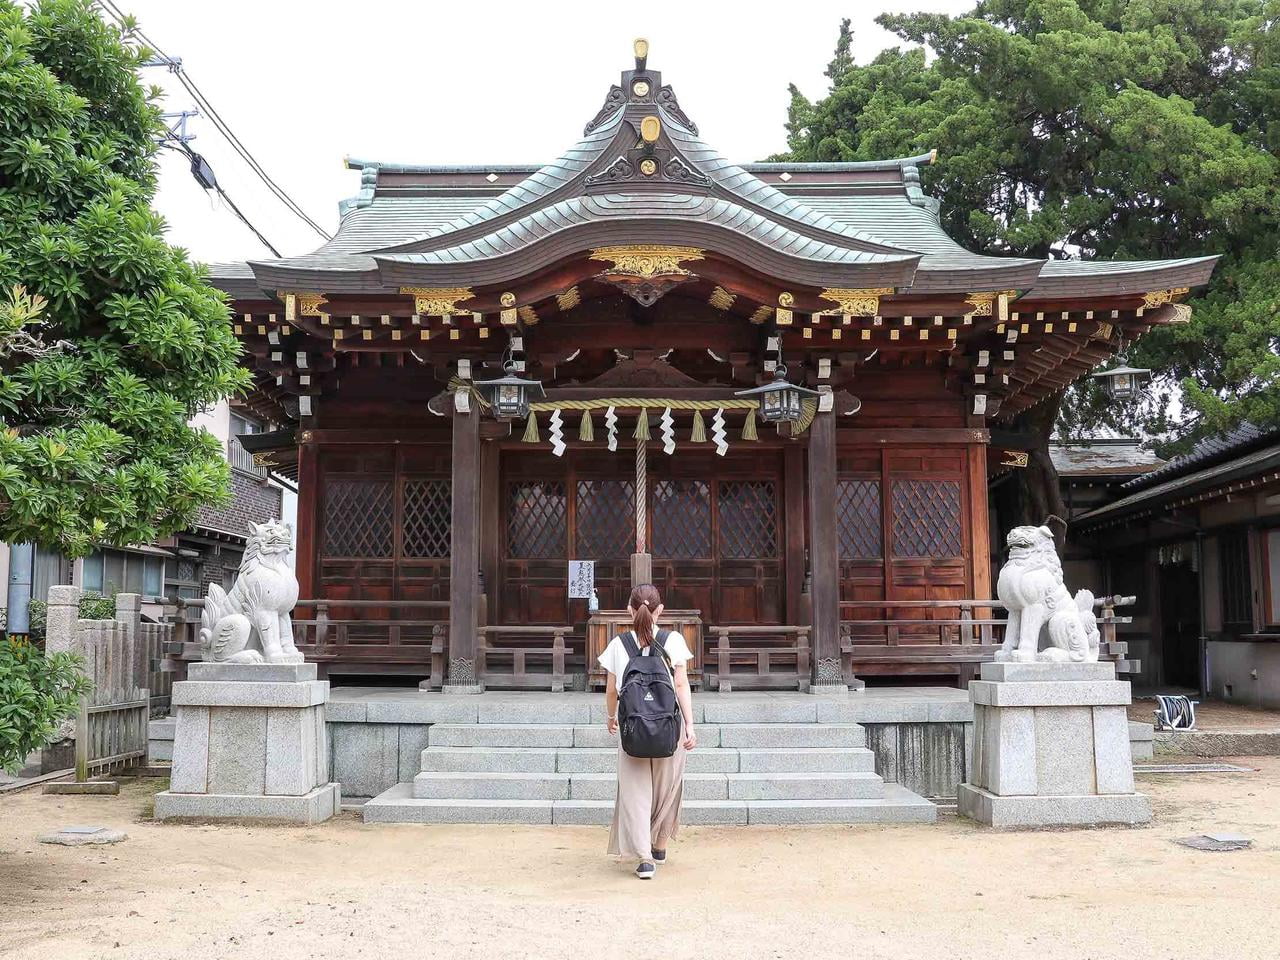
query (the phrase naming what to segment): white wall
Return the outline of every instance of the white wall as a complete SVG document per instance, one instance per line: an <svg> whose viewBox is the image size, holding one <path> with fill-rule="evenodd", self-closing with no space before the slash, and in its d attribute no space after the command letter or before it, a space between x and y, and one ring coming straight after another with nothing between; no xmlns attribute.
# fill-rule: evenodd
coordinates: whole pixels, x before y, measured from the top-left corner
<svg viewBox="0 0 1280 960"><path fill-rule="evenodd" d="M212 407L196 414L190 421L191 425L198 428L204 428L218 438L223 445L225 452L230 433L230 406L226 400L222 400Z"/></svg>
<svg viewBox="0 0 1280 960"><path fill-rule="evenodd" d="M1243 642L1213 641L1208 644L1209 674L1209 693L1212 698L1259 708L1280 709L1280 642Z"/></svg>

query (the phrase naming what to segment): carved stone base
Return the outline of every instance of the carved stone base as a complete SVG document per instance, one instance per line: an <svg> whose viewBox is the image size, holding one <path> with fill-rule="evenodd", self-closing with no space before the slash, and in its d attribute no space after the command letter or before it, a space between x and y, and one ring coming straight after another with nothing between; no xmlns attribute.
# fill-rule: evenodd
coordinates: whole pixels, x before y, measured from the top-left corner
<svg viewBox="0 0 1280 960"><path fill-rule="evenodd" d="M442 685L441 692L447 695L454 694L465 695L484 693L484 685L481 683L465 684L459 684L447 682Z"/></svg>

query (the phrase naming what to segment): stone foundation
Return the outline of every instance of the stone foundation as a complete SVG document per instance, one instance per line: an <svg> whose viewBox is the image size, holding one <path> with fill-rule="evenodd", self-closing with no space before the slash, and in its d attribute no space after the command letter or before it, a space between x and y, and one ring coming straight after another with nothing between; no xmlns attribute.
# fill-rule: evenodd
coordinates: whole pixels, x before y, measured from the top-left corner
<svg viewBox="0 0 1280 960"><path fill-rule="evenodd" d="M1126 708L1131 701L1130 683L1116 680L1112 663L984 663L980 679L969 686L974 709L974 747L969 782L959 785L959 813L991 826L1014 827L1146 822L1151 816L1147 797L1135 792Z"/></svg>
<svg viewBox="0 0 1280 960"><path fill-rule="evenodd" d="M174 684L173 703L176 714L170 789L156 795L156 818L247 818L313 823L332 817L339 807L338 784L330 782L325 710L329 690L328 681L317 681L315 664L222 664L202 663L190 665L188 680Z"/></svg>

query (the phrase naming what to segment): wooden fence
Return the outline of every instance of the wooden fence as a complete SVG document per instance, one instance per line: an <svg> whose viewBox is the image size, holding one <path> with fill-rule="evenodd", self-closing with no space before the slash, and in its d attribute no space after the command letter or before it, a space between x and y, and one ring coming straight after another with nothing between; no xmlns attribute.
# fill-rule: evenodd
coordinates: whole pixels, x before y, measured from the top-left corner
<svg viewBox="0 0 1280 960"><path fill-rule="evenodd" d="M48 652L68 651L82 657L84 670L93 687L81 702L75 725L76 777L78 781L138 764L146 758L147 726L151 710L150 683L152 647L163 645L166 625L141 623L139 595L118 593L114 620L83 620L79 618L80 590L76 587L54 586L49 593L45 647Z"/></svg>

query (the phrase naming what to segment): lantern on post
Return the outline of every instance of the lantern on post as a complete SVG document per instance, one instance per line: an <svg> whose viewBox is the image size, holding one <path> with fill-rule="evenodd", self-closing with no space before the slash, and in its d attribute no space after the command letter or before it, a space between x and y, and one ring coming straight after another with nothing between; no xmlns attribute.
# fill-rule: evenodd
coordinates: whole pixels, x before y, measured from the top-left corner
<svg viewBox="0 0 1280 960"><path fill-rule="evenodd" d="M1104 389L1114 398L1124 400L1132 399L1151 381L1151 369L1122 366L1092 374L1091 378L1102 382Z"/></svg>
<svg viewBox="0 0 1280 960"><path fill-rule="evenodd" d="M750 397L758 401L762 418L767 422L778 423L791 423L801 421L803 414L803 402L806 397L819 397L819 392L789 383L786 378L787 368L781 364L776 368L774 379L769 383L751 389L735 392L738 397Z"/></svg>
<svg viewBox="0 0 1280 960"><path fill-rule="evenodd" d="M500 420L522 419L528 416L531 402L544 397L545 393L541 382L518 376L515 363L509 359L504 365L504 376L494 379L474 382L476 387L490 407L495 417Z"/></svg>

